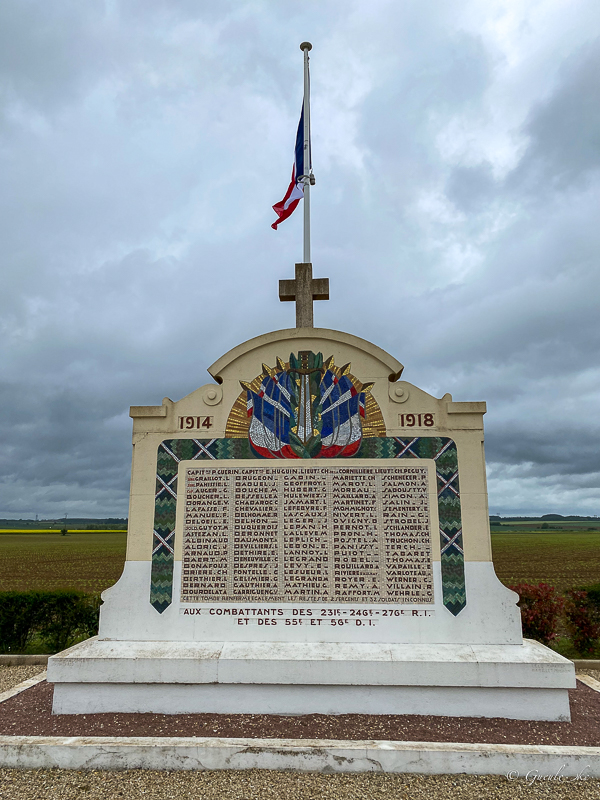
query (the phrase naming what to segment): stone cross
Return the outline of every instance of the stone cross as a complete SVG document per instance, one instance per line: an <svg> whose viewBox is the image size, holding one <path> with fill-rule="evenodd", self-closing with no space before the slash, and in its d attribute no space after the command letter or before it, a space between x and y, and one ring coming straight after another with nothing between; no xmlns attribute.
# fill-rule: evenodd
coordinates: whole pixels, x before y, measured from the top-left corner
<svg viewBox="0 0 600 800"><path fill-rule="evenodd" d="M329 300L329 278L312 279L312 263L295 263L295 280L279 280L279 295L280 301L296 301L296 328L314 328L313 317L313 300Z"/></svg>

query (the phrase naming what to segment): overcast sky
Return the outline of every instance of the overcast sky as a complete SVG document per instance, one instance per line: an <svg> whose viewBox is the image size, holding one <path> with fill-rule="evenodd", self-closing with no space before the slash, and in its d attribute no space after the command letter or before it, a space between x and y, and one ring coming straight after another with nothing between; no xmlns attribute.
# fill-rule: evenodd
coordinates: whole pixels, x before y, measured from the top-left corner
<svg viewBox="0 0 600 800"><path fill-rule="evenodd" d="M597 0L313 0L300 2L199 0L4 0L0 6L0 262L0 517L127 515L131 447L129 407L180 398L210 380L205 367L240 341L267 331L294 326L294 305L278 303L277 284L301 258L301 209L274 233L272 207L287 188L302 94L302 40L311 40L313 154L316 185L312 193L314 274L331 278L331 301L315 306L315 325L347 331L377 343L405 364L404 378L438 397L450 391L455 400L487 400L486 431L490 511L502 514L600 514L599 418L600 88L600 5Z"/></svg>

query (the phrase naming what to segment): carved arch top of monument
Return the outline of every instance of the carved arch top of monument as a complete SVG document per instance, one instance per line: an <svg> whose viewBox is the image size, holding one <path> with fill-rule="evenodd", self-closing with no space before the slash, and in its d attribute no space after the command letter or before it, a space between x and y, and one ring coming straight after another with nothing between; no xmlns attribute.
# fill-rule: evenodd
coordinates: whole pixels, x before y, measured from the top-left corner
<svg viewBox="0 0 600 800"><path fill-rule="evenodd" d="M404 369L403 365L393 356L377 346L355 335L329 329L313 328L295 328L276 331L253 338L233 348L221 357L208 368L209 374L219 383L229 380L237 381L242 374L251 374L256 363L275 363L277 357L281 356L282 347L295 350L311 350L315 352L324 349L335 358L336 362L352 361L355 370L362 375L362 381L385 377L393 383L399 379Z"/></svg>

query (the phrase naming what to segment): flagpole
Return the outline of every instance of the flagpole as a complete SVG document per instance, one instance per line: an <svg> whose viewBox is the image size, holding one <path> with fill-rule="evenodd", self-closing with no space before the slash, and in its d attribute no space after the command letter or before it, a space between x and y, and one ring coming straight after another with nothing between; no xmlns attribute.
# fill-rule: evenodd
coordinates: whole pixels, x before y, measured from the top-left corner
<svg viewBox="0 0 600 800"><path fill-rule="evenodd" d="M300 47L304 54L304 90L303 117L304 121L303 166L304 201L303 257L303 263L311 263L310 220L310 187L311 183L310 168L310 93L309 70L309 58L308 54L312 47L311 42L303 42Z"/></svg>

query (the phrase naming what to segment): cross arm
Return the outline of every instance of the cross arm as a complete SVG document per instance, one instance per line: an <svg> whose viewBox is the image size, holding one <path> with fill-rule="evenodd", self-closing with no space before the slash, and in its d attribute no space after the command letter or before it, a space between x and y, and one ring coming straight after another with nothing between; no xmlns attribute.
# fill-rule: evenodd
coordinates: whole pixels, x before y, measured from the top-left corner
<svg viewBox="0 0 600 800"><path fill-rule="evenodd" d="M295 280L279 280L279 297L280 301L294 301L296 298L296 284Z"/></svg>
<svg viewBox="0 0 600 800"><path fill-rule="evenodd" d="M312 280L312 286L313 300L329 300L329 278L318 278Z"/></svg>
<svg viewBox="0 0 600 800"><path fill-rule="evenodd" d="M312 279L312 300L329 300L329 278ZM279 280L279 297L280 301L292 301L296 300L296 280Z"/></svg>

